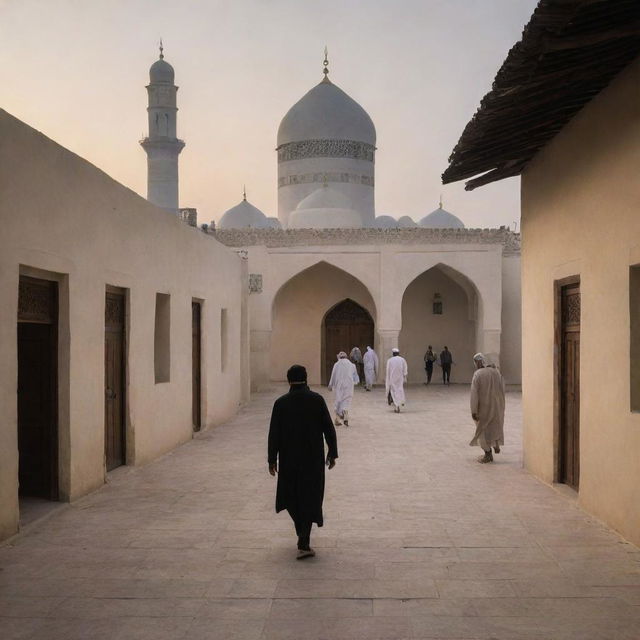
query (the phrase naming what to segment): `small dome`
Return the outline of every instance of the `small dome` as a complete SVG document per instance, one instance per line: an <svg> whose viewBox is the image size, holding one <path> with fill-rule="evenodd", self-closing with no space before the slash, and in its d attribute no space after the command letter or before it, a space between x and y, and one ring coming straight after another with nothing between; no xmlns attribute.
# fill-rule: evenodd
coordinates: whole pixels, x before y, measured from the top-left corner
<svg viewBox="0 0 640 640"><path fill-rule="evenodd" d="M325 184L311 193L298 203L295 210L318 209L351 209L351 203L348 197L337 191L329 187Z"/></svg>
<svg viewBox="0 0 640 640"><path fill-rule="evenodd" d="M352 140L375 145L376 139L375 127L370 117L362 107L342 90L326 78L308 92L296 103L289 110L280 123L277 136L277 145L307 140L327 139L332 140Z"/></svg>
<svg viewBox="0 0 640 640"><path fill-rule="evenodd" d="M405 216L400 217L398 220L398 227L403 228L411 228L416 227L418 226L416 222L410 217L405 215Z"/></svg>
<svg viewBox="0 0 640 640"><path fill-rule="evenodd" d="M267 217L266 222L267 220L267 226L268 228L277 229L282 229L281 224L278 218L274 217Z"/></svg>
<svg viewBox="0 0 640 640"><path fill-rule="evenodd" d="M400 227L397 220L391 216L387 215L381 215L376 217L373 226L377 228L387 229Z"/></svg>
<svg viewBox="0 0 640 640"><path fill-rule="evenodd" d="M429 228L465 228L464 223L459 218L440 207L420 220L419 225L420 227Z"/></svg>
<svg viewBox="0 0 640 640"><path fill-rule="evenodd" d="M226 211L220 220L217 226L220 229L249 228L266 228L270 227L268 220L264 213L244 199L239 204Z"/></svg>
<svg viewBox="0 0 640 640"><path fill-rule="evenodd" d="M149 73L150 77L150 83L161 83L174 84L174 68L162 58L160 58L151 65Z"/></svg>

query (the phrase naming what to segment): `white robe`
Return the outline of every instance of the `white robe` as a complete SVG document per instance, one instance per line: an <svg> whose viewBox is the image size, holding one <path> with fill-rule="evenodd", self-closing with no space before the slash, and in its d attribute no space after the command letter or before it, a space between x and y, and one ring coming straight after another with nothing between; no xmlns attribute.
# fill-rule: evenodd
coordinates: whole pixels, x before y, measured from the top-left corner
<svg viewBox="0 0 640 640"><path fill-rule="evenodd" d="M335 393L335 402L334 407L337 414L342 415L344 411L349 409L353 398L354 384L359 384L359 377L355 366L351 361L346 358L341 358L334 364L329 384L329 390L333 389Z"/></svg>
<svg viewBox="0 0 640 640"><path fill-rule="evenodd" d="M364 365L365 382L368 387L372 386L375 382L377 380L379 364L378 356L372 348L368 348L363 357Z"/></svg>
<svg viewBox="0 0 640 640"><path fill-rule="evenodd" d="M503 377L495 367L485 367L475 371L471 384L470 408L472 413L477 415L476 431L469 445L474 446L478 445L487 452L492 446L505 444L503 431L505 404L505 389Z"/></svg>
<svg viewBox="0 0 640 640"><path fill-rule="evenodd" d="M404 385L408 372L407 361L402 357L397 355L388 359L386 369L386 391L387 395L391 392L392 401L397 408L405 403Z"/></svg>

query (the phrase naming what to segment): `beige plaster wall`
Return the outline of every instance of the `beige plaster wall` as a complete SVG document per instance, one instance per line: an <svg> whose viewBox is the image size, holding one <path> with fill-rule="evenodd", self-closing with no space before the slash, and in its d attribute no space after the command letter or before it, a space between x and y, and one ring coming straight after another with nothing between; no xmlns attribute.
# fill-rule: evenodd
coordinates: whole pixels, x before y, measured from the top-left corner
<svg viewBox="0 0 640 640"><path fill-rule="evenodd" d="M418 383L426 381L423 358L429 343L438 355L446 344L453 355L454 363L451 374L452 383L469 382L473 373L472 358L475 352L475 300L469 300L466 292L440 269L434 267L417 278L406 289L402 302L402 327L399 337L399 347L408 364L408 382ZM443 304L443 315L434 315L432 311L433 297L436 292L440 293ZM435 364L432 383L442 383L442 368Z"/></svg>
<svg viewBox="0 0 640 640"><path fill-rule="evenodd" d="M242 261L234 252L165 211L156 208L85 161L6 113L0 110L0 301L3 311L0 317L0 405L3 409L0 424L0 539L16 531L18 514L16 382L17 376L16 330L18 281L21 272L60 281L59 402L60 491L62 499L74 499L100 486L105 480L104 449L104 314L105 286L110 285L125 288L128 296L128 464L146 463L192 437L191 410L191 302L194 297L203 300L203 424L208 427L229 418L237 409L244 386L240 378L240 353L249 346L241 336ZM171 382L155 384L153 358L155 293L171 294ZM229 310L228 351L233 354L224 372L220 371L220 308Z"/></svg>
<svg viewBox="0 0 640 640"><path fill-rule="evenodd" d="M554 403L556 399L554 368L554 280L576 275L581 279L582 309L581 319L580 468L579 504L640 545L640 414L630 412L630 362L629 266L640 262L640 60L631 65L578 114L530 164L522 178L523 368L524 431L525 465L546 482L554 481Z"/></svg>
<svg viewBox="0 0 640 640"><path fill-rule="evenodd" d="M321 351L322 321L327 311L346 298L350 298L368 310L375 322L376 310L372 297L364 285L351 275L324 262L310 268L288 281L277 294L273 306L270 367L271 379L278 381L286 380L286 370L294 363L304 365L307 369L310 384L321 384Z"/></svg>

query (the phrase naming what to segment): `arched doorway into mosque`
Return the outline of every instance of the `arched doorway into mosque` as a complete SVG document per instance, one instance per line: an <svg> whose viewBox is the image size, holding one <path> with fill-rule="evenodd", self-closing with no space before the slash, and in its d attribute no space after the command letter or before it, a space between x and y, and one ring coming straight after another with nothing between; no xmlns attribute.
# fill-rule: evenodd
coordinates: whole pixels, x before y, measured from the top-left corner
<svg viewBox="0 0 640 640"><path fill-rule="evenodd" d="M367 287L360 280L344 270L323 261L299 272L282 285L275 297L272 306L269 372L271 381L285 381L288 367L295 363L303 365L307 368L309 384L319 384L325 380L326 362L326 347L325 322L327 314L347 300L367 313L369 326L373 326L372 318L376 318L376 307L372 296ZM353 346L341 345L337 351L331 345L328 349L334 362L337 352ZM351 317L362 317L353 311ZM373 332L368 335L373 339Z"/></svg>
<svg viewBox="0 0 640 640"><path fill-rule="evenodd" d="M347 298L336 305L328 311L323 320L322 327L322 360L323 364L322 377L322 384L328 384L337 353L344 350L348 355L353 347L359 347L363 355L367 346L373 346L374 340L374 320L366 309L351 299Z"/></svg>
<svg viewBox="0 0 640 640"><path fill-rule="evenodd" d="M454 362L451 374L451 382L469 382L473 374L472 357L476 350L477 320L480 301L475 287L471 281L459 272L445 265L439 264L419 275L407 287L402 298L402 326L399 338L399 347L408 364L410 382L416 383L425 381L424 356L429 344L438 355L446 344L452 353ZM442 383L442 369L438 366L434 366L432 383Z"/></svg>

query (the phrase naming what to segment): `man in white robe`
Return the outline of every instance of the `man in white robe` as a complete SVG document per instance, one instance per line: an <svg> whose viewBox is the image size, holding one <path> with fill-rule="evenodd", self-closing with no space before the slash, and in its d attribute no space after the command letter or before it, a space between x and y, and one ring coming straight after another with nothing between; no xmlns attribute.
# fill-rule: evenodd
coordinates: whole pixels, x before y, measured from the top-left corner
<svg viewBox="0 0 640 640"><path fill-rule="evenodd" d="M405 405L404 383L407 379L408 369L406 360L400 356L398 348L392 349L392 357L387 360L386 371L386 391L388 400L388 404L394 404L394 411L400 414L400 407Z"/></svg>
<svg viewBox="0 0 640 640"><path fill-rule="evenodd" d="M504 379L496 367L488 364L484 355L479 353L474 356L474 361L476 368L471 384L470 405L472 417L476 424L476 430L473 438L470 443L471 447L478 445L484 450L484 456L479 457L477 462L486 463L493 462L492 446L496 454L500 452L500 445L504 445L504 435L503 431L505 404L505 390Z"/></svg>
<svg viewBox="0 0 640 640"><path fill-rule="evenodd" d="M378 378L379 360L375 351L369 346L367 346L366 351L363 357L365 382L365 391L371 391L373 385Z"/></svg>
<svg viewBox="0 0 640 640"><path fill-rule="evenodd" d="M335 416L334 425L339 426L342 424L341 419L344 421L344 425L348 427L349 411L353 396L354 385L359 383L359 377L355 365L348 358L346 352L339 352L337 362L334 364L328 388L335 391Z"/></svg>

